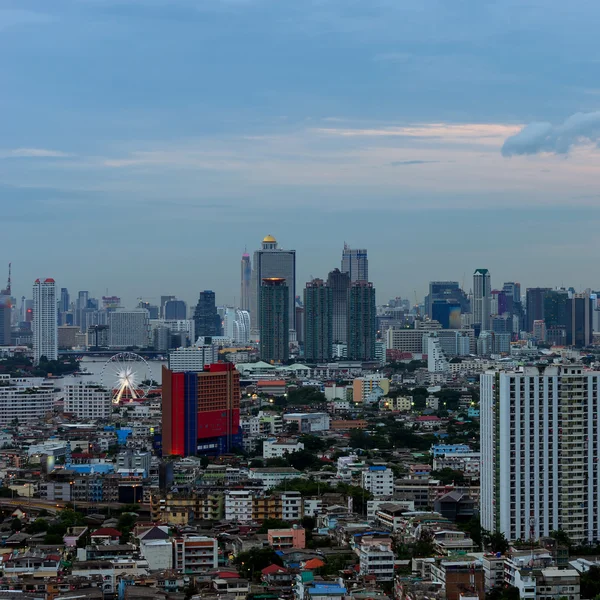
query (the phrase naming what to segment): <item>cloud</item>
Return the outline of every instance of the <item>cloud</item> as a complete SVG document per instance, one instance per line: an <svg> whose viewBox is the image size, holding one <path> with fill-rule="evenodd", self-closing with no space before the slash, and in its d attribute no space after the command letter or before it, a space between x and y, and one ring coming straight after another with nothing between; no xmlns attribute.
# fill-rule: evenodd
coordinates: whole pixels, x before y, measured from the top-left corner
<svg viewBox="0 0 600 600"><path fill-rule="evenodd" d="M577 113L569 117L561 125L553 125L548 122L534 122L527 125L516 134L507 138L502 147L502 155L506 157L517 155L529 155L543 153L568 154L573 146L600 142L600 111L587 113Z"/></svg>
<svg viewBox="0 0 600 600"><path fill-rule="evenodd" d="M0 158L12 158L10 157L19 158L67 158L71 156L70 154L57 150L38 148L18 148L3 152L0 152Z"/></svg>
<svg viewBox="0 0 600 600"><path fill-rule="evenodd" d="M418 165L427 164L438 163L441 161L433 160L407 160L405 161L396 161L389 163L391 167L392 166L401 166Z"/></svg>

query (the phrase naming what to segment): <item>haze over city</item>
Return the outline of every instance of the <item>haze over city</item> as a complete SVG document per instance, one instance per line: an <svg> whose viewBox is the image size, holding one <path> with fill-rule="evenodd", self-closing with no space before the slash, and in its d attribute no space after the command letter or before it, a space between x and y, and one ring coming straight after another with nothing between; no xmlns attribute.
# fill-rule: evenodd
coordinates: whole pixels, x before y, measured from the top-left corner
<svg viewBox="0 0 600 600"><path fill-rule="evenodd" d="M5 231L3 256L13 261L15 293L28 295L34 278L49 275L71 289L88 289L97 297L109 290L131 306L137 297L174 293L192 303L201 289L215 289L220 302L233 304L238 294L238 261L245 248L252 252L268 232L276 236L282 247L298 250L298 285L337 266L343 242L370 249L371 276L380 297L424 295L429 279L469 279L472 270L485 264L496 281L516 280L528 285L594 286L598 198L597 139L600 129L597 51L592 43L600 5L588 3L528 2L407 3L378 0L368 2L243 0L102 0L6 0L0 9L0 50L10 59L4 63L0 134L0 200Z"/></svg>

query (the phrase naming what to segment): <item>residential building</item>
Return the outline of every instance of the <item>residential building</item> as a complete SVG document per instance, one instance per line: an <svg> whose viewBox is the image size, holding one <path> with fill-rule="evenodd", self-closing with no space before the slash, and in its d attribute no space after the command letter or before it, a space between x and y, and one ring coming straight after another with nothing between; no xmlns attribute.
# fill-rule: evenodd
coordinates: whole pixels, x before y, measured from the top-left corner
<svg viewBox="0 0 600 600"><path fill-rule="evenodd" d="M344 244L340 271L349 275L350 284L359 281L368 281L368 258L366 249L352 249L346 244Z"/></svg>
<svg viewBox="0 0 600 600"><path fill-rule="evenodd" d="M593 338L593 324L592 320L593 310L593 302L588 294L576 294L567 300L567 314L566 341L567 345L578 347L586 347L592 344Z"/></svg>
<svg viewBox="0 0 600 600"><path fill-rule="evenodd" d="M260 356L262 360L269 362L286 362L289 358L289 298L290 290L284 278L269 277L263 279L260 288Z"/></svg>
<svg viewBox="0 0 600 600"><path fill-rule="evenodd" d="M348 324L347 320L348 302L348 293L350 285L350 275L337 269L335 269L328 274L327 285L331 290L332 298L332 337L335 344L347 344L347 330Z"/></svg>
<svg viewBox="0 0 600 600"><path fill-rule="evenodd" d="M48 385L31 383L25 378L21 380L12 378L6 375L0 375L0 425L7 425L15 421L20 424L31 423L38 423L47 415L52 413L54 401L54 388L52 384Z"/></svg>
<svg viewBox="0 0 600 600"><path fill-rule="evenodd" d="M200 574L210 569L214 569L218 567L218 543L216 539L204 536L189 536L189 537L174 538L174 558L173 565L174 569L181 570L184 574L191 575Z"/></svg>
<svg viewBox="0 0 600 600"><path fill-rule="evenodd" d="M392 549L392 541L390 537L364 536L360 539L359 552L360 575L375 575L378 581L392 581L394 577L394 573L395 555Z"/></svg>
<svg viewBox="0 0 600 600"><path fill-rule="evenodd" d="M333 291L322 279L315 279L306 284L304 292L304 356L307 361L316 362L327 362L332 358L333 336Z"/></svg>
<svg viewBox="0 0 600 600"><path fill-rule="evenodd" d="M579 364L524 367L515 371L491 371L481 375L481 524L486 530L503 532L509 540L539 538L561 529L578 545L600 538L599 497L598 490L600 471L597 467L600 450L595 417L600 411L598 391L600 372L589 371Z"/></svg>
<svg viewBox="0 0 600 600"><path fill-rule="evenodd" d="M304 444L296 440L286 440L268 439L263 442L263 458L267 459L272 458L279 458L284 456L304 449Z"/></svg>
<svg viewBox="0 0 600 600"><path fill-rule="evenodd" d="M199 453L218 454L231 451L233 447L241 447L242 442L239 421L240 392L239 373L232 363L217 363L206 367L202 372L175 373L163 366L162 379L163 405L162 418L163 454L186 456Z"/></svg>
<svg viewBox="0 0 600 600"><path fill-rule="evenodd" d="M480 331L487 331L491 329L491 280L489 271L486 269L476 269L473 278L473 323L480 326Z"/></svg>
<svg viewBox="0 0 600 600"><path fill-rule="evenodd" d="M384 466L370 466L369 468L361 473L361 486L372 494L375 498L385 496L392 496L394 492L394 477L393 472L391 469Z"/></svg>
<svg viewBox="0 0 600 600"><path fill-rule="evenodd" d="M303 527L296 525L288 529L269 529L267 532L269 545L275 550L281 550L291 548L295 548L302 549L306 547L306 542L305 531Z"/></svg>
<svg viewBox="0 0 600 600"><path fill-rule="evenodd" d="M292 479L300 477L303 473L291 467L266 467L264 468L253 468L249 469L249 479L261 481L264 489L270 489L279 485L287 479Z"/></svg>
<svg viewBox="0 0 600 600"><path fill-rule="evenodd" d="M66 325L61 325L57 327L58 345L58 349L72 349L78 345L78 334L80 334L80 327L76 326Z"/></svg>
<svg viewBox="0 0 600 600"><path fill-rule="evenodd" d="M169 352L168 357L168 368L173 372L197 372L204 371L205 367L218 362L218 346L211 344L206 344L187 347L180 347Z"/></svg>
<svg viewBox="0 0 600 600"><path fill-rule="evenodd" d="M374 374L361 377L356 377L353 381L353 402L360 404L366 402L369 398L378 388L384 395L388 393L390 388L390 383L389 379L380 374Z"/></svg>
<svg viewBox="0 0 600 600"><path fill-rule="evenodd" d="M149 346L149 335L150 327L148 310L142 308L129 310L125 309L118 309L108 314L109 336L109 345L113 348L126 348L130 347L145 348Z"/></svg>
<svg viewBox="0 0 600 600"><path fill-rule="evenodd" d="M54 278L46 278L44 279L36 279L33 288L33 319L32 323L33 337L33 356L35 364L39 363L41 357L45 357L49 360L57 360L58 356L58 338L56 286Z"/></svg>
<svg viewBox="0 0 600 600"><path fill-rule="evenodd" d="M251 310L250 302L251 294L251 278L252 272L250 255L246 252L242 255L241 264L241 280L240 303L241 310L248 312Z"/></svg>
<svg viewBox="0 0 600 600"><path fill-rule="evenodd" d="M89 384L81 380L76 383L65 385L63 389L64 395L64 412L75 416L80 419L87 419L94 420L109 419L112 412L112 396L111 391L97 384Z"/></svg>
<svg viewBox="0 0 600 600"><path fill-rule="evenodd" d="M259 333L261 329L261 289L263 280L273 278L285 280L288 290L287 327L290 331L296 329L295 319L296 279L296 255L295 250L284 250L279 248L276 239L268 234L263 240L261 250L255 251L252 266L251 290L250 297L250 311L253 333Z"/></svg>
<svg viewBox="0 0 600 600"><path fill-rule="evenodd" d="M377 329L375 290L372 283L365 280L359 280L351 283L349 290L347 314L347 333L348 337L347 348L347 359L365 361L375 360L375 345Z"/></svg>
<svg viewBox="0 0 600 600"><path fill-rule="evenodd" d="M328 413L318 412L320 413L288 413L283 415L284 423L288 424L293 422L297 423L298 427L297 432L303 434L307 434L326 431L329 431L330 425L330 418Z"/></svg>
<svg viewBox="0 0 600 600"><path fill-rule="evenodd" d="M485 595L484 590L484 581L482 564L473 557L468 555L463 556L449 557L436 560L431 566L431 577L433 582L441 583L445 586L446 594L446 600L466 600L472 598L479 598L479 600L484 600ZM474 586L475 590L466 595L464 590L471 590Z"/></svg>
<svg viewBox="0 0 600 600"><path fill-rule="evenodd" d="M233 522L248 522L253 520L253 501L254 499L253 492L249 490L230 490L225 493L225 520Z"/></svg>
<svg viewBox="0 0 600 600"><path fill-rule="evenodd" d="M195 334L198 337L205 337L222 336L222 331L221 320L216 307L215 293L210 290L206 290L199 293L199 299L194 312Z"/></svg>
<svg viewBox="0 0 600 600"><path fill-rule="evenodd" d="M428 369L428 373L446 373L449 369L447 357L442 348L440 339L434 331L427 336L427 347Z"/></svg>

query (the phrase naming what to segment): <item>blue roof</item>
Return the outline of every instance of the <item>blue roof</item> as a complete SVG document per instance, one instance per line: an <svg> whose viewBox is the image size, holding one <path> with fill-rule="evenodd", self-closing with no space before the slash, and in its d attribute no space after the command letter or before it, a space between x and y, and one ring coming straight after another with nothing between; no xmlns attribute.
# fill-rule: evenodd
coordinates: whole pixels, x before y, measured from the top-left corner
<svg viewBox="0 0 600 600"><path fill-rule="evenodd" d="M370 466L369 469L369 471L385 471L387 467L383 466Z"/></svg>
<svg viewBox="0 0 600 600"><path fill-rule="evenodd" d="M318 583L312 587L307 590L310 595L340 594L346 594L346 588L336 584Z"/></svg>

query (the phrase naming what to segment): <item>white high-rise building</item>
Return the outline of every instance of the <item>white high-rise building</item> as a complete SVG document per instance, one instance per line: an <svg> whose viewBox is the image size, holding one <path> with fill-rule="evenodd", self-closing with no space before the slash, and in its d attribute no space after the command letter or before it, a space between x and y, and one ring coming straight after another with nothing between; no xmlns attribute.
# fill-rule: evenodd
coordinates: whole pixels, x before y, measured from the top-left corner
<svg viewBox="0 0 600 600"><path fill-rule="evenodd" d="M375 498L386 496L392 496L394 492L394 477L393 472L390 468L383 466L372 466L361 473L361 487L372 493Z"/></svg>
<svg viewBox="0 0 600 600"><path fill-rule="evenodd" d="M133 347L144 348L148 346L150 329L149 314L148 310L142 308L129 310L123 309L119 309L109 314L109 345L114 348L122 348Z"/></svg>
<svg viewBox="0 0 600 600"><path fill-rule="evenodd" d="M33 287L33 320L32 324L33 334L33 342L34 362L38 363L41 357L44 356L49 360L57 360L58 356L58 337L56 287L55 280L50 278L36 280Z"/></svg>
<svg viewBox="0 0 600 600"><path fill-rule="evenodd" d="M433 373L443 373L449 371L448 361L442 347L440 338L438 337L436 333L430 333L427 339L428 372Z"/></svg>
<svg viewBox="0 0 600 600"><path fill-rule="evenodd" d="M575 544L600 539L600 507L599 496L600 474L600 445L598 428L600 372L587 371L581 364L532 366L515 371L487 372L481 375L481 421L481 524L486 530L504 533L509 540L527 540L547 536L554 530L563 530Z"/></svg>
<svg viewBox="0 0 600 600"><path fill-rule="evenodd" d="M174 350L169 353L168 360L169 369L174 372L199 372L203 371L205 366L218 362L218 346L209 344L184 348L182 347Z"/></svg>
<svg viewBox="0 0 600 600"><path fill-rule="evenodd" d="M486 269L476 269L473 278L473 323L481 325L481 331L487 331L491 329L491 280L489 271Z"/></svg>
<svg viewBox="0 0 600 600"><path fill-rule="evenodd" d="M64 412L75 415L77 418L97 420L110 418L112 410L112 397L110 391L98 385L86 383L82 381L77 383L64 386Z"/></svg>

